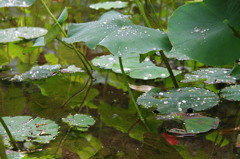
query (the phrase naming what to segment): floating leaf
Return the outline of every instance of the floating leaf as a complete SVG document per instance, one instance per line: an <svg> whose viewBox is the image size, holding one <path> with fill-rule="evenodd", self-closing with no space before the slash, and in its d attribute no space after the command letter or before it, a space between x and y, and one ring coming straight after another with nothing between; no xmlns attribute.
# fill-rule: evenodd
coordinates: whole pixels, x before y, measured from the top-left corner
<svg viewBox="0 0 240 159"><path fill-rule="evenodd" d="M202 2L190 3L178 8L169 20L168 29L170 41L172 42L174 48L180 53L185 54L191 58L206 64L213 65L221 65L228 64L234 61L240 57L240 44L240 36L239 32L240 28L240 21L238 20L240 16L240 9L239 11L240 4L239 0L205 0Z"/></svg>
<svg viewBox="0 0 240 159"><path fill-rule="evenodd" d="M20 27L16 28L12 28L4 29L0 29L0 43L4 43L11 42L19 41L25 39L31 39L39 37L45 35L47 32L47 30L42 28L36 27Z"/></svg>
<svg viewBox="0 0 240 159"><path fill-rule="evenodd" d="M38 117L34 119L30 116L16 116L14 117L3 117L3 119L8 127L13 136L16 141L23 142L30 142L45 143L49 143L51 139L52 141L57 136L59 127L54 121L50 120L43 119ZM0 134L5 138L4 140L8 146L9 144L10 146L10 141L6 132L4 128L0 124Z"/></svg>
<svg viewBox="0 0 240 159"><path fill-rule="evenodd" d="M36 0L1 0L0 3L0 8L5 7L27 7L31 6L34 2Z"/></svg>
<svg viewBox="0 0 240 159"><path fill-rule="evenodd" d="M187 55L177 52L173 47L172 50L170 52L166 52L165 55L169 58L173 58L179 60L183 60L181 61L186 60L190 60L192 59L187 56Z"/></svg>
<svg viewBox="0 0 240 159"><path fill-rule="evenodd" d="M218 118L204 117L196 117L194 118L187 119L183 122L185 123L186 131L188 133L203 133L208 131L212 129L216 129L217 128L219 124L219 120Z"/></svg>
<svg viewBox="0 0 240 159"><path fill-rule="evenodd" d="M146 93L142 94L137 100L138 104L143 106L146 108L156 107L159 112L163 114L168 114L174 112L186 112L188 108L192 108L193 110L200 111L211 108L216 105L219 101L218 96L214 93L208 90L202 88L188 87L184 87L186 88L173 89L166 92L162 91L158 88L155 88Z"/></svg>
<svg viewBox="0 0 240 159"><path fill-rule="evenodd" d="M225 88L221 90L221 93L223 97L224 98L231 101L240 101L240 85L232 85L234 86L230 86Z"/></svg>
<svg viewBox="0 0 240 159"><path fill-rule="evenodd" d="M69 126L74 128L80 131L87 131L89 127L95 124L95 120L90 116L85 114L76 114L74 115L70 115L66 118L62 118L62 121L68 124Z"/></svg>
<svg viewBox="0 0 240 159"><path fill-rule="evenodd" d="M153 29L141 26L135 25L129 20L127 16L114 11L109 11L101 16L99 20L97 21L85 23L76 24L72 24L68 32L68 38L63 38L64 41L68 43L81 42L81 41L86 42L87 46L91 48L95 48L97 44L98 45L106 46L112 54L119 56L130 53L134 52L140 54L146 53L153 50L171 50L171 45L166 34L158 30Z"/></svg>
<svg viewBox="0 0 240 159"><path fill-rule="evenodd" d="M128 57L122 58L124 70L131 78L147 80L149 79L164 78L168 77L170 75L169 74L166 68L160 67L155 66L151 61L144 61L140 63L139 60L139 56L137 55L138 56ZM121 73L120 65L118 61L118 57L111 55L106 55L108 56L103 56L93 59L93 63L96 67L97 66L107 69L112 69L114 72ZM179 71L173 71L175 75L179 74L181 72Z"/></svg>
<svg viewBox="0 0 240 159"><path fill-rule="evenodd" d="M102 8L108 10L112 8L123 8L127 6L128 2L117 1L113 2L107 1L106 2L102 2L94 4L92 4L89 6L90 8L98 10L98 9Z"/></svg>
<svg viewBox="0 0 240 159"><path fill-rule="evenodd" d="M229 83L231 84L236 82L236 78L229 75L230 73L230 69L218 68L209 68L205 69L201 69L185 75L185 79L180 82L189 82L204 81L204 82L209 84L222 83Z"/></svg>

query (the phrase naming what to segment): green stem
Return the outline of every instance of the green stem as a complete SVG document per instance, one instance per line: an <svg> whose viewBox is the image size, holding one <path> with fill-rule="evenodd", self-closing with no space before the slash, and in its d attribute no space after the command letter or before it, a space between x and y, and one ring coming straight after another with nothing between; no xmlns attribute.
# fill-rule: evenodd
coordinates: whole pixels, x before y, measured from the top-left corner
<svg viewBox="0 0 240 159"><path fill-rule="evenodd" d="M137 5L140 11L140 12L144 19L145 24L149 27L151 27L151 25L146 15L145 10L143 5L139 0L135 0L135 2Z"/></svg>
<svg viewBox="0 0 240 159"><path fill-rule="evenodd" d="M14 150L19 150L18 146L17 146L16 142L11 133L6 124L2 118L1 116L0 118L0 122L5 130L10 140Z"/></svg>
<svg viewBox="0 0 240 159"><path fill-rule="evenodd" d="M143 123L147 130L149 130L148 126L147 126L145 121L136 102L133 95L129 85L128 82L127 76L124 70L124 68L122 63L122 59L123 58L119 57L119 61L120 67L124 80L125 84L127 87L129 94L130 97L136 109L138 115L142 123Z"/></svg>
<svg viewBox="0 0 240 159"><path fill-rule="evenodd" d="M179 88L177 81L170 66L167 58L162 50L160 52L161 57L167 68L173 83L175 88Z"/></svg>
<svg viewBox="0 0 240 159"><path fill-rule="evenodd" d="M7 159L7 157L4 145L2 136L0 134L0 158L3 159Z"/></svg>
<svg viewBox="0 0 240 159"><path fill-rule="evenodd" d="M85 56L78 50L77 49L73 44L70 44L73 49L83 64L86 69L87 72L91 78L92 79L94 79L92 75L92 72L90 71L91 69L92 71L92 67L88 61L89 60L86 60ZM45 0L40 0L42 4L55 23L60 29L64 36L65 37L67 37L67 33L64 30L61 25L49 9L45 2L43 1ZM89 71L89 66L90 68L90 69Z"/></svg>

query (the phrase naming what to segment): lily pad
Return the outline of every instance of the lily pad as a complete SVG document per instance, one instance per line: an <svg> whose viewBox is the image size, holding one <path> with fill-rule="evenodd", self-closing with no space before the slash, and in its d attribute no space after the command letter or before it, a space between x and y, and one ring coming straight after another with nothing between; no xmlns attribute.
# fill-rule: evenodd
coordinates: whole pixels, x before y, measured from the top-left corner
<svg viewBox="0 0 240 159"><path fill-rule="evenodd" d="M187 60L191 60L192 59L187 56L187 55L177 52L173 47L172 50L170 52L166 52L165 54L168 58L172 58L183 61Z"/></svg>
<svg viewBox="0 0 240 159"><path fill-rule="evenodd" d="M221 93L223 97L224 98L231 101L240 101L240 85L232 85L234 86L230 86L225 88L221 90Z"/></svg>
<svg viewBox="0 0 240 159"><path fill-rule="evenodd" d="M0 3L0 8L5 7L28 7L32 5L35 1L36 0L1 0Z"/></svg>
<svg viewBox="0 0 240 159"><path fill-rule="evenodd" d="M45 35L47 32L47 30L42 28L36 27L18 27L16 28L0 29L0 43L5 43L19 41L25 39L31 39L39 37Z"/></svg>
<svg viewBox="0 0 240 159"><path fill-rule="evenodd" d="M166 78L170 75L169 74L166 68L160 67L155 66L151 61L144 61L140 63L138 54L137 56L129 57L122 58L124 70L131 78L147 80L150 79L162 78ZM108 55L107 56L103 56L93 59L93 65L106 69L111 69L115 72L117 73L121 73L120 65L118 61L118 56ZM180 73L180 71L175 71L174 69L174 74L176 75Z"/></svg>
<svg viewBox="0 0 240 159"><path fill-rule="evenodd" d="M34 142L41 143L43 144L48 143L52 140L57 136L59 127L54 121L50 120L43 119L38 117L34 119L30 116L17 116L13 117L3 117L3 119L8 127L13 136L16 141L23 142ZM7 145L10 145L10 141L6 132L4 128L0 124L0 133L3 137Z"/></svg>
<svg viewBox="0 0 240 159"><path fill-rule="evenodd" d="M218 68L208 68L206 69L202 69L195 71L194 71L190 73L185 75L185 79L180 82L184 82L186 83L190 82L203 81L206 83L210 84L221 83L225 83L234 84L236 82L236 78L231 76L230 75L230 69Z"/></svg>
<svg viewBox="0 0 240 159"><path fill-rule="evenodd" d="M137 100L138 104L143 106L146 108L153 108L151 107L157 108L158 111L163 114L168 114L174 112L185 112L188 110L187 109L191 108L196 111L200 111L208 109L218 104L219 100L218 96L214 93L208 90L202 88L188 87L184 87L186 88L173 89L165 92L158 88L155 88L146 93L142 94Z"/></svg>
<svg viewBox="0 0 240 159"><path fill-rule="evenodd" d="M112 8L123 8L127 6L128 2L116 1L112 2L108 1L104 2L103 2L92 4L89 6L90 8L95 9L97 10L101 8L107 10L111 9Z"/></svg>
<svg viewBox="0 0 240 159"><path fill-rule="evenodd" d="M219 120L218 118L204 117L193 117L195 118L191 118L187 119L184 121L187 134L188 133L203 133L208 131L212 129L216 129L217 128L219 124Z"/></svg>
<svg viewBox="0 0 240 159"><path fill-rule="evenodd" d="M168 29L170 41L172 42L173 46L178 52L186 55L193 59L201 62L205 64L214 65L223 65L231 63L240 58L240 44L240 36L239 32L240 28L240 21L238 20L240 16L240 9L239 11L240 4L239 0L205 0L202 2L190 3L178 8L169 20Z"/></svg>
<svg viewBox="0 0 240 159"><path fill-rule="evenodd" d="M74 128L80 131L87 131L89 127L95 124L95 120L90 116L85 114L76 114L74 115L70 115L66 118L62 118L62 121L68 124L69 126Z"/></svg>
<svg viewBox="0 0 240 159"><path fill-rule="evenodd" d="M119 56L123 56L124 54L135 53L141 54L149 52L153 50L167 50L167 51L171 49L171 45L168 38L167 34L161 31L141 26L136 25L131 22L127 16L114 11L109 11L101 16L99 20L97 21L85 23L76 24L72 24L69 29L68 34L68 38L63 38L63 42L64 41L68 43L81 42L85 42L89 48L95 48L98 44L106 47L112 54Z"/></svg>

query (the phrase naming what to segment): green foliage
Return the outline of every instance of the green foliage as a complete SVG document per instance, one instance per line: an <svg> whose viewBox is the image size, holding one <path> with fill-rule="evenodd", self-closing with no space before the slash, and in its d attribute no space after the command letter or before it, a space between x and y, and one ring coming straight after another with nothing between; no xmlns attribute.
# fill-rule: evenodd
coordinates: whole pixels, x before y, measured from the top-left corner
<svg viewBox="0 0 240 159"><path fill-rule="evenodd" d="M89 6L90 8L95 9L97 10L102 8L103 9L108 10L112 8L123 8L127 6L128 2L117 1L113 2L108 1L104 2L103 2L92 4Z"/></svg>
<svg viewBox="0 0 240 159"><path fill-rule="evenodd" d="M13 0L15 1L9 0L1 0L0 3L0 8L5 7L28 7L32 5L35 1L36 0Z"/></svg>
<svg viewBox="0 0 240 159"><path fill-rule="evenodd" d="M240 16L240 9L239 11L240 4L239 0L205 0L202 2L190 3L181 7L176 10L172 16L169 21L168 28L170 41L172 42L174 48L180 53L185 54L191 58L206 64L213 65L222 65L231 63L238 59L240 56L238 52L240 51L240 36L239 32L240 28L238 17Z"/></svg>
<svg viewBox="0 0 240 159"><path fill-rule="evenodd" d="M231 101L240 101L240 85L232 85L234 86L230 86L225 88L221 90L221 93L223 97L224 98Z"/></svg>

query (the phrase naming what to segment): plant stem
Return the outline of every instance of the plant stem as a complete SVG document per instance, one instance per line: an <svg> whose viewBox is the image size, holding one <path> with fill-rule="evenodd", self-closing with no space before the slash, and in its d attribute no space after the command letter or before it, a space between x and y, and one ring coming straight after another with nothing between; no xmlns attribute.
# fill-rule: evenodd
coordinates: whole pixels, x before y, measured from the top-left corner
<svg viewBox="0 0 240 159"><path fill-rule="evenodd" d="M122 59L123 58L119 57L119 61L120 67L124 80L125 84L127 87L129 94L130 97L136 109L138 115L142 123L143 123L147 130L149 130L148 126L147 126L145 121L136 102L133 95L129 85L128 82L127 75L125 73L124 68L122 63Z"/></svg>
<svg viewBox="0 0 240 159"><path fill-rule="evenodd" d="M17 146L16 142L11 133L6 124L2 118L1 116L0 118L0 122L5 130L10 140L14 150L19 150L18 146Z"/></svg>
<svg viewBox="0 0 240 159"><path fill-rule="evenodd" d="M167 68L173 83L175 88L179 88L177 81L170 66L167 58L162 50L161 49L160 54L161 56L163 61L165 64Z"/></svg>
<svg viewBox="0 0 240 159"><path fill-rule="evenodd" d="M3 140L1 134L0 136L0 158L3 159L7 159L7 157L4 145Z"/></svg>
<svg viewBox="0 0 240 159"><path fill-rule="evenodd" d="M77 49L73 44L70 44L73 49L83 64L86 69L87 72L91 78L92 79L94 79L92 75L91 69L92 71L92 67L91 65L83 54L78 50ZM42 4L48 13L56 24L60 29L64 36L65 37L67 37L67 33L64 30L61 25L49 9L45 2L43 1L45 0L40 0ZM89 69L88 67L90 67L90 71Z"/></svg>
<svg viewBox="0 0 240 159"><path fill-rule="evenodd" d="M142 3L138 0L135 0L135 2L137 5L140 11L140 12L144 19L145 24L149 27L151 27L151 25L145 13L144 7Z"/></svg>

